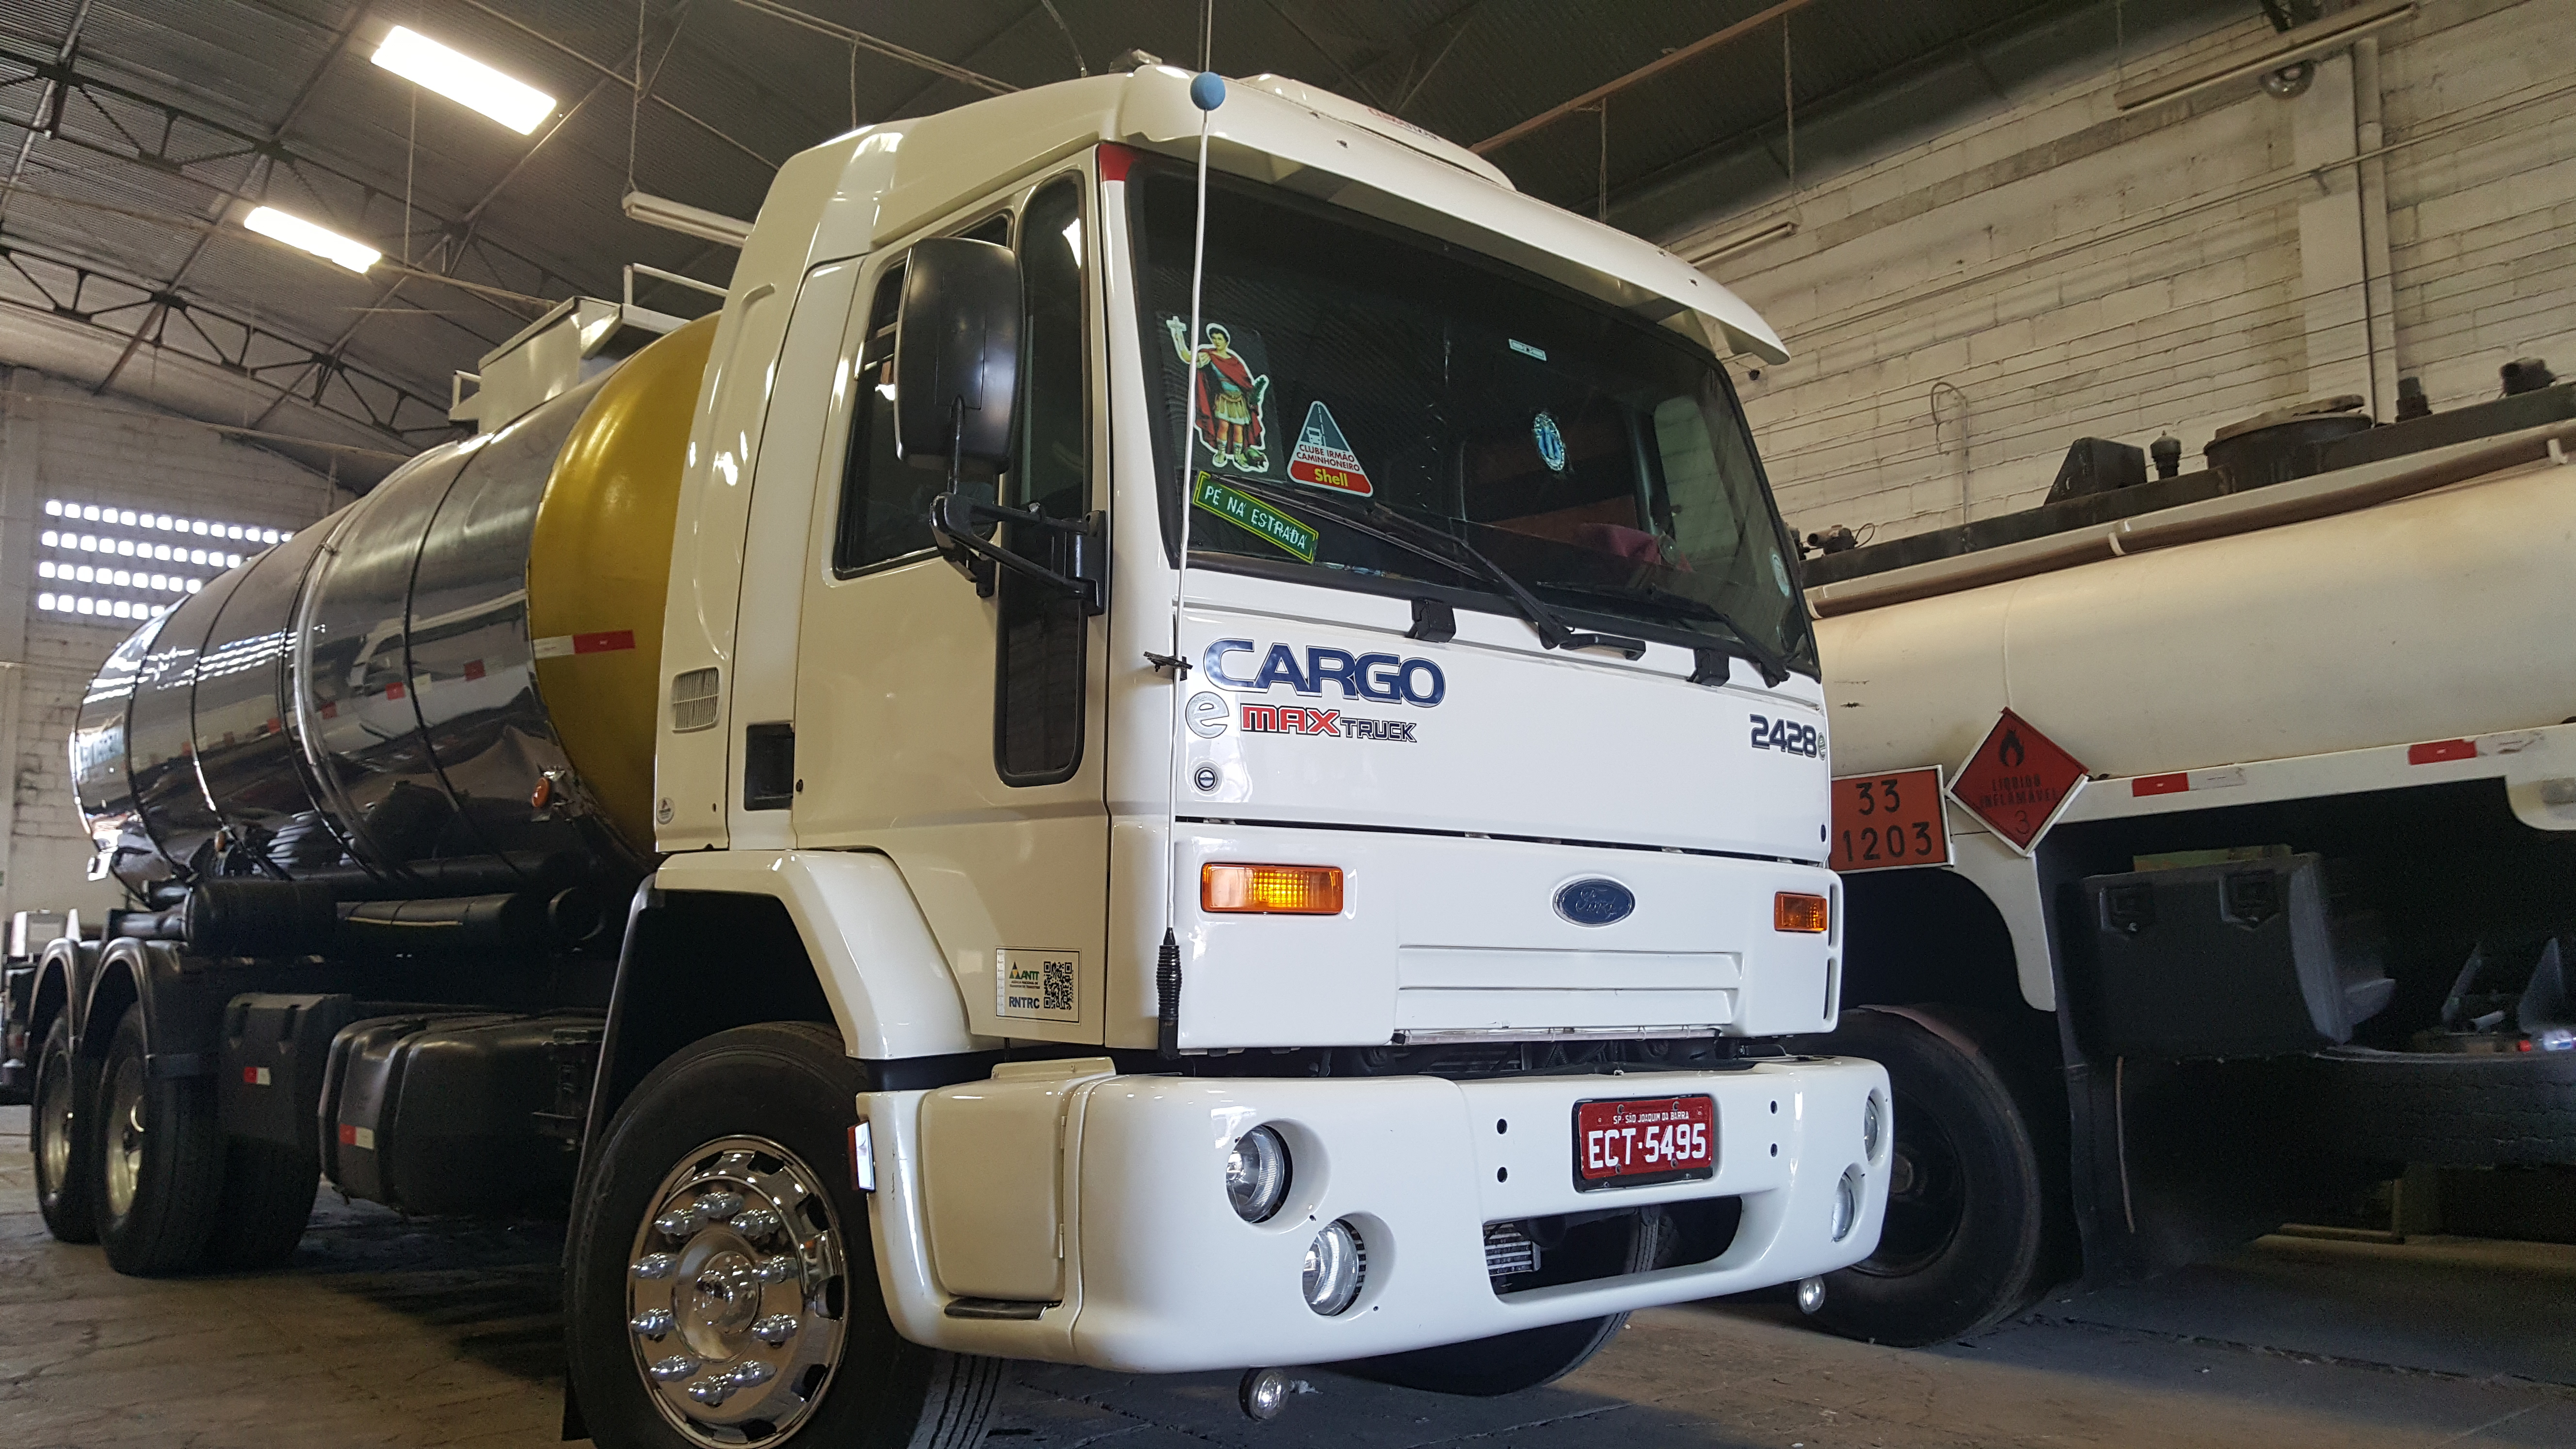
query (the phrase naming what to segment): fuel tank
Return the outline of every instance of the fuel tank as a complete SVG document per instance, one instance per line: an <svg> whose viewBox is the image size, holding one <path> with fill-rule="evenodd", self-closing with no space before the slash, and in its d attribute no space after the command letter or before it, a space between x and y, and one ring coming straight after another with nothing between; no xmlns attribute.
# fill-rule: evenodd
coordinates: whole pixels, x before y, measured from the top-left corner
<svg viewBox="0 0 2576 1449"><path fill-rule="evenodd" d="M684 326L493 431L416 456L364 497L236 568L125 640L91 684L70 745L77 801L108 870L139 897L212 875L328 881L342 900L454 895L560 881L568 870L602 883L636 877L651 862L655 682L678 483L714 318Z"/></svg>
<svg viewBox="0 0 2576 1449"><path fill-rule="evenodd" d="M2559 467L2514 467L2392 502L1829 617L1817 626L1831 716L1834 773L1841 775L1965 761L2007 705L2097 772L2133 776L2559 724L2576 713L2576 632L2566 628L2567 561L2576 542L2576 496Z"/></svg>

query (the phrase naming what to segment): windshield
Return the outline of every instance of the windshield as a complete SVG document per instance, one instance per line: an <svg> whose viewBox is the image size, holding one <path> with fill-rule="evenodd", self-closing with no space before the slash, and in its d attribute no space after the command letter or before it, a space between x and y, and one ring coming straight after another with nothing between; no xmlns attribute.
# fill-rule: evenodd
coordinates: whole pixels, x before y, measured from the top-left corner
<svg viewBox="0 0 2576 1449"><path fill-rule="evenodd" d="M1361 510L1380 505L1468 544L1565 617L1677 643L1741 641L1814 674L1814 649L1780 528L1732 392L1714 359L1680 337L1433 239L1390 232L1309 203L1210 178L1200 337L1188 339L1195 183L1180 170L1139 167L1130 185L1149 387L1168 420L1155 439L1172 532L1185 437L1193 436L1192 561L1420 595L1473 596L1479 606L1506 609L1488 578L1354 524Z"/></svg>

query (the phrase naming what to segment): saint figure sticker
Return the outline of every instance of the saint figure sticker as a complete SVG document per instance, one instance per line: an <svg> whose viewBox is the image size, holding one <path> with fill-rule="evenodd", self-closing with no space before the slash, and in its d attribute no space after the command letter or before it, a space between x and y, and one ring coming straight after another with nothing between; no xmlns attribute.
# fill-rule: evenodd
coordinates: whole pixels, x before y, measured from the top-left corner
<svg viewBox="0 0 2576 1449"><path fill-rule="evenodd" d="M1542 410L1536 414L1533 423L1533 437L1540 458L1551 472L1561 473L1565 470L1567 459L1566 447L1560 428L1549 412Z"/></svg>
<svg viewBox="0 0 2576 1449"><path fill-rule="evenodd" d="M1373 494L1373 486L1323 400L1312 402L1290 459L1289 476L1294 482L1366 496Z"/></svg>
<svg viewBox="0 0 2576 1449"><path fill-rule="evenodd" d="M1268 472L1266 401L1271 382L1236 348L1229 328L1212 321L1205 324L1202 344L1194 350L1188 343L1186 323L1178 317L1166 317L1167 328L1178 358L1193 372L1192 426L1214 467Z"/></svg>

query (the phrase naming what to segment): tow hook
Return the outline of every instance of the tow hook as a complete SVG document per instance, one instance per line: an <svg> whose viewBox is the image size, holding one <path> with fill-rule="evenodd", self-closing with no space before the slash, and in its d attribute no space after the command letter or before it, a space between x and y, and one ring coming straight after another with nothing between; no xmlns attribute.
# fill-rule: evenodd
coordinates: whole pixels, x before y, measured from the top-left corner
<svg viewBox="0 0 2576 1449"><path fill-rule="evenodd" d="M1239 1383L1238 1402L1244 1415L1255 1422L1267 1422L1278 1418L1284 1410L1288 1397L1297 1389L1283 1369L1273 1367L1248 1369Z"/></svg>

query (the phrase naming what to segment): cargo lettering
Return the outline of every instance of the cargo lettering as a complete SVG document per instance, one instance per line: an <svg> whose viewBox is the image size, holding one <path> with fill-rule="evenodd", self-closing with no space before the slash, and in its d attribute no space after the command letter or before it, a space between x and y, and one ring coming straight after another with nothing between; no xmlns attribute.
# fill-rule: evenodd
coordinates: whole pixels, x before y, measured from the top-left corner
<svg viewBox="0 0 2576 1449"><path fill-rule="evenodd" d="M1362 699L1382 703L1403 703L1426 708L1439 705L1446 696L1445 675L1434 661L1385 653L1354 654L1341 649L1313 646L1300 653L1285 643L1273 643L1265 649L1250 639L1222 639L1210 645L1202 658L1206 675L1220 685L1233 690L1265 692L1282 683L1299 695L1321 697L1329 684L1345 699ZM1234 671L1245 667L1238 662L1228 666L1234 656L1259 654L1261 662L1247 677Z"/></svg>

